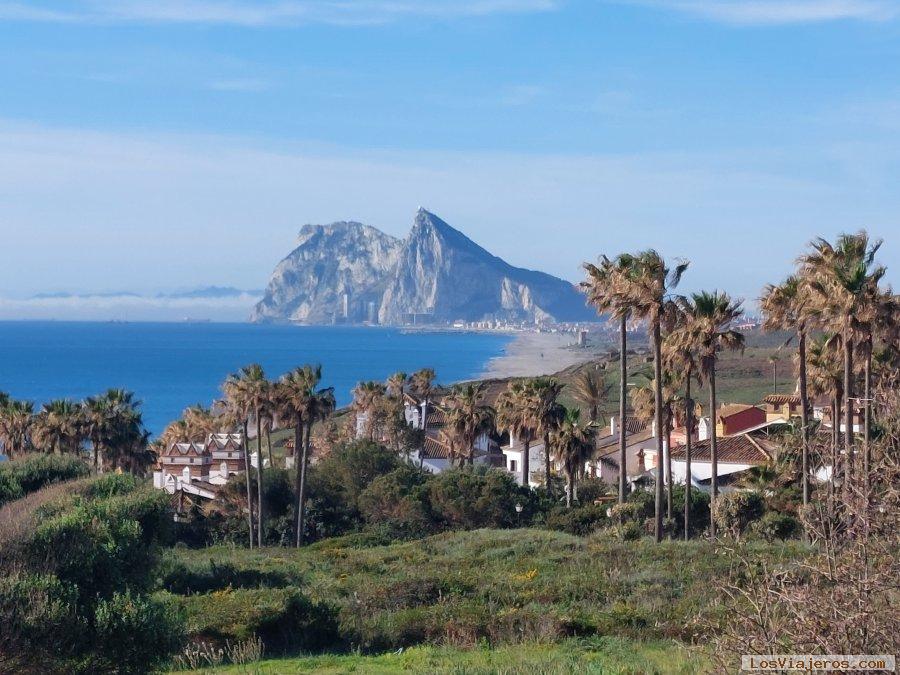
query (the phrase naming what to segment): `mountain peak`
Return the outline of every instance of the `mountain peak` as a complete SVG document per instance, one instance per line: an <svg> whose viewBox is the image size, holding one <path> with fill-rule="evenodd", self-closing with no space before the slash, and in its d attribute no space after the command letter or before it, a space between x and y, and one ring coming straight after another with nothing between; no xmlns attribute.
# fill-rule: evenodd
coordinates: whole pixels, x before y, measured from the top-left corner
<svg viewBox="0 0 900 675"><path fill-rule="evenodd" d="M369 226L351 221L304 227L300 246L277 267L264 297L254 313L253 320L290 320L315 323L376 321L394 326L419 321L445 323L459 319L537 322L555 318L560 321L589 320L592 316L581 294L569 283L543 273L517 268L496 257L424 207L418 207L410 235L402 242Z"/></svg>

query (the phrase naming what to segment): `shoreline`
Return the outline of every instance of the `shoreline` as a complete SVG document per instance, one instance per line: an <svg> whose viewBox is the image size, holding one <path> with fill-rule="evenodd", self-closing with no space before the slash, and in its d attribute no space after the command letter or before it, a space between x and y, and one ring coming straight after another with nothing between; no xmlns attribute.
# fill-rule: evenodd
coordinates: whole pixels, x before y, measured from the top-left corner
<svg viewBox="0 0 900 675"><path fill-rule="evenodd" d="M534 377L555 374L571 366L589 361L598 356L591 347L581 348L571 346L574 338L571 334L551 333L527 333L518 333L511 342L507 344L502 355L493 358L488 361L478 379L502 379L514 377Z"/></svg>

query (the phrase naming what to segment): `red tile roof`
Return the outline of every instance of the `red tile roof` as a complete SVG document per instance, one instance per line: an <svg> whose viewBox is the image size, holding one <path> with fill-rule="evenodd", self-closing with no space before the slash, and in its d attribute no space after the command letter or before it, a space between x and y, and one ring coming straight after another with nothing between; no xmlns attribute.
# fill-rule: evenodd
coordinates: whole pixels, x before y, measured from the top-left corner
<svg viewBox="0 0 900 675"><path fill-rule="evenodd" d="M775 448L773 443L747 434L719 438L717 444L718 463L745 464L766 464L772 460ZM691 461L710 462L711 458L710 439L692 443ZM686 448L683 444L672 448L671 453L672 460L683 462L686 458Z"/></svg>

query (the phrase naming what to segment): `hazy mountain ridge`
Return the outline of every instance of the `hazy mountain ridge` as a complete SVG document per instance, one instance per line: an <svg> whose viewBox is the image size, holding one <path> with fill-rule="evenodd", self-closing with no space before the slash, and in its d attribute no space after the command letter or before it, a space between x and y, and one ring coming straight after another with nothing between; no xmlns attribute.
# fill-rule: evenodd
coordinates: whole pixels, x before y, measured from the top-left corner
<svg viewBox="0 0 900 675"><path fill-rule="evenodd" d="M303 227L297 247L275 269L264 296L251 315L251 321L294 321L313 324L337 321L355 323L375 320L385 325L491 319L507 321L588 321L595 316L585 305L584 298L571 283L541 272L513 267L424 209L419 209L410 235L402 241L360 223L348 222Z"/></svg>

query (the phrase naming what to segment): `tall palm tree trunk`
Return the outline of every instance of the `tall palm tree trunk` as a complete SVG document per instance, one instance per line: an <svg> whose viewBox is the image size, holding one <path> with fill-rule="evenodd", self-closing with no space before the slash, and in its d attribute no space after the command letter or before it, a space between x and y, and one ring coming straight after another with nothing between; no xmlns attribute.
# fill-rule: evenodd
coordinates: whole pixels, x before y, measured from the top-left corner
<svg viewBox="0 0 900 675"><path fill-rule="evenodd" d="M530 483L529 479L530 473L530 439L526 436L525 440L523 440L523 445L522 476L523 481L522 483L524 487L529 487Z"/></svg>
<svg viewBox="0 0 900 675"><path fill-rule="evenodd" d="M257 476L258 480L257 487L257 508L258 512L257 527L257 544L261 549L264 544L264 516L263 493L263 478L264 470L263 466L264 462L262 448L261 415L258 406L255 411L256 421L257 461Z"/></svg>
<svg viewBox="0 0 900 675"><path fill-rule="evenodd" d="M839 469L838 470L841 446L840 439L840 416L841 412L840 403L841 395L836 390L832 402L832 468L831 472L832 480L830 483L830 489L833 497L834 489L834 480L838 477Z"/></svg>
<svg viewBox="0 0 900 675"><path fill-rule="evenodd" d="M673 484L672 473L671 452L672 416L671 406L666 406L666 413L665 422L666 428L665 451L665 462L666 482L667 490L666 494L667 502L667 519L673 519Z"/></svg>
<svg viewBox="0 0 900 675"><path fill-rule="evenodd" d="M691 373L689 368L687 374L685 394L686 415L685 426L686 469L685 482L684 529L684 537L686 541L690 538L690 520L692 480L691 469L693 409L693 401L691 397Z"/></svg>
<svg viewBox="0 0 900 675"><path fill-rule="evenodd" d="M851 332L847 330L844 337L844 422L845 426L844 433L844 448L845 452L844 463L844 490L846 496L850 494L850 483L854 453L853 416L853 349Z"/></svg>
<svg viewBox="0 0 900 675"><path fill-rule="evenodd" d="M626 433L626 409L627 387L627 336L626 332L627 324L626 318L622 317L620 325L620 366L619 421L619 489L618 500L619 504L625 504L627 476L626 472L627 458L626 449L627 444Z"/></svg>
<svg viewBox="0 0 900 675"><path fill-rule="evenodd" d="M870 478L869 474L871 461L871 447L870 443L871 439L872 389L872 344L870 335L869 340L868 348L865 354L864 375L864 437L863 441L864 445L863 467L865 486L869 487Z"/></svg>
<svg viewBox="0 0 900 675"><path fill-rule="evenodd" d="M663 414L661 346L661 328L659 318L653 319L652 336L654 355L654 374L655 382L654 391L656 431L656 444L657 448L656 459L657 464L655 498L655 539L657 543L662 541L663 527L663 438Z"/></svg>
<svg viewBox="0 0 900 675"><path fill-rule="evenodd" d="M303 434L304 424L302 415L297 415L295 420L294 437L294 462L295 484L294 517L293 523L295 546L299 547L301 543L301 530L300 526L301 518L300 513L303 496L302 494L304 477L301 465L301 455L303 444Z"/></svg>
<svg viewBox="0 0 900 675"><path fill-rule="evenodd" d="M545 432L543 437L544 449L545 475L545 484L548 494L551 494L551 475L550 452L550 437L549 432Z"/></svg>
<svg viewBox="0 0 900 675"><path fill-rule="evenodd" d="M716 537L716 531L715 514L718 491L718 464L717 441L716 414L716 364L714 358L709 375L709 384L710 390L709 394L710 408L710 436L711 470L710 515L710 536L713 541Z"/></svg>
<svg viewBox="0 0 900 675"><path fill-rule="evenodd" d="M248 515L249 538L250 548L252 551L254 544L253 502L251 484L251 469L250 456L248 444L248 424L246 418L242 423L242 440L244 452L244 457L246 484Z"/></svg>
<svg viewBox="0 0 900 675"><path fill-rule="evenodd" d="M314 420L310 419L307 422L301 462L300 484L299 495L300 500L299 513L298 546L301 545L304 537L305 523L305 519L306 483L309 452L311 441L311 433Z"/></svg>
<svg viewBox="0 0 900 675"><path fill-rule="evenodd" d="M569 470L567 473L567 485L566 504L566 508L571 509L575 485L574 471Z"/></svg>
<svg viewBox="0 0 900 675"><path fill-rule="evenodd" d="M270 467L275 467L273 459L271 437L271 424L266 424L266 438L267 452L269 459L270 463Z"/></svg>
<svg viewBox="0 0 900 675"><path fill-rule="evenodd" d="M801 484L803 506L808 505L809 499L809 410L807 383L806 342L806 331L802 329L798 332L799 366L799 381L801 412L801 432L802 448L801 452L802 478Z"/></svg>

